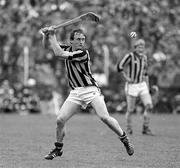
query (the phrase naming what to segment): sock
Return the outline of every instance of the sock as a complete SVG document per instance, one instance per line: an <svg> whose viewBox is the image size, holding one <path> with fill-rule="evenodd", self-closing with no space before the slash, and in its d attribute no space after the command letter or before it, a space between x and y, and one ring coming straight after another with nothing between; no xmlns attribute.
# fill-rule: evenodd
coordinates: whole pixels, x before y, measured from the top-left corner
<svg viewBox="0 0 180 168"><path fill-rule="evenodd" d="M148 128L149 126L150 118L146 116L144 116L143 128Z"/></svg>
<svg viewBox="0 0 180 168"><path fill-rule="evenodd" d="M125 138L126 136L126 134L123 130L123 135L122 135L119 137L121 140Z"/></svg>
<svg viewBox="0 0 180 168"><path fill-rule="evenodd" d="M63 145L63 143L57 142L54 143L54 144L57 149L62 149Z"/></svg>

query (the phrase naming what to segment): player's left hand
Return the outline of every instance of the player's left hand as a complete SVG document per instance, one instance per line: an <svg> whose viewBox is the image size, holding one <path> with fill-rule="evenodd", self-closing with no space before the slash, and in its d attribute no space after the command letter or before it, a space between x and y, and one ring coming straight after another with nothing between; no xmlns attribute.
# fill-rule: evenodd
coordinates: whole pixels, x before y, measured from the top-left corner
<svg viewBox="0 0 180 168"><path fill-rule="evenodd" d="M48 31L49 35L54 35L56 31L55 28L55 26L50 26L49 28L48 26Z"/></svg>
<svg viewBox="0 0 180 168"><path fill-rule="evenodd" d="M151 94L154 95L159 93L159 87L157 85L153 85L150 89Z"/></svg>
<svg viewBox="0 0 180 168"><path fill-rule="evenodd" d="M51 27L45 27L40 30L41 33L46 36L50 35L54 35L55 33L55 27L53 26L49 26Z"/></svg>
<svg viewBox="0 0 180 168"><path fill-rule="evenodd" d="M41 29L40 30L41 34L44 35L48 36L49 33L48 30L49 27L45 27Z"/></svg>

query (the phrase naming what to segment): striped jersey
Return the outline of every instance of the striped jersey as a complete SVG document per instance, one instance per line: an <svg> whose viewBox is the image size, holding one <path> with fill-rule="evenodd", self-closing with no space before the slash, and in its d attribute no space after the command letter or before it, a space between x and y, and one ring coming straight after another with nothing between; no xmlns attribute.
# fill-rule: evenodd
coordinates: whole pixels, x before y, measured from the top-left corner
<svg viewBox="0 0 180 168"><path fill-rule="evenodd" d="M84 50L82 53L73 55L73 56L65 60L65 66L66 68L69 85L72 89L75 89L77 87L94 86L97 86L98 88L98 85L94 78L93 78L90 67L90 58L88 50ZM70 46L60 46L66 51L72 52L72 47Z"/></svg>
<svg viewBox="0 0 180 168"><path fill-rule="evenodd" d="M134 82L132 83L139 83L145 80L144 79L144 78L147 74L147 56L145 55L139 56L136 52L133 52L126 54L118 64L117 67L118 72L124 71L129 78Z"/></svg>

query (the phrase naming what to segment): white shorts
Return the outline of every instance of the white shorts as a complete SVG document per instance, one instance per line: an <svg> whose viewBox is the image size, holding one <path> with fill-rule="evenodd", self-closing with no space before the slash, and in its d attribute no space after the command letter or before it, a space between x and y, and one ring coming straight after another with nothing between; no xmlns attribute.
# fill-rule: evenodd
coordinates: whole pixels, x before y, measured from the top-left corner
<svg viewBox="0 0 180 168"><path fill-rule="evenodd" d="M98 96L102 96L100 89L95 86L89 86L87 87L78 87L73 90L71 90L69 95L66 100L69 101L73 102L82 106L82 108L84 108L85 109L89 103L91 103L94 98Z"/></svg>
<svg viewBox="0 0 180 168"><path fill-rule="evenodd" d="M128 95L136 97L146 94L150 94L149 91L148 87L145 81L140 83L134 84L132 84L126 83L125 87L125 91L126 95Z"/></svg>

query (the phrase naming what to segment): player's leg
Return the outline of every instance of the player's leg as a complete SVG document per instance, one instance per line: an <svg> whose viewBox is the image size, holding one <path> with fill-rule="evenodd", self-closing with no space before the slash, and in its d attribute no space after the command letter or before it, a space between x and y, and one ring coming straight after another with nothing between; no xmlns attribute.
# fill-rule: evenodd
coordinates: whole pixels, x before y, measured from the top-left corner
<svg viewBox="0 0 180 168"><path fill-rule="evenodd" d="M144 107L143 120L143 124L142 133L148 135L153 135L153 134L149 127L150 123L150 114L152 111L153 107L151 95L147 92L148 93L145 93L141 95L140 94L141 101L142 101L145 108Z"/></svg>
<svg viewBox="0 0 180 168"><path fill-rule="evenodd" d="M129 95L126 96L127 108L126 117L127 131L128 134L132 134L133 132L133 131L132 116L135 109L136 97Z"/></svg>
<svg viewBox="0 0 180 168"><path fill-rule="evenodd" d="M69 101L66 100L62 106L59 112L58 111L57 120L56 134L56 138L57 142L61 143L62 142L65 135L65 123L79 110L80 106L79 104Z"/></svg>
<svg viewBox="0 0 180 168"><path fill-rule="evenodd" d="M80 107L80 105L70 101L66 100L62 106L57 116L57 120L56 135L56 141L58 142L55 142L55 147L49 154L45 156L45 159L50 160L51 160L55 157L57 156L61 156L62 155L63 139L65 135L65 124L68 120L69 119L77 112L79 107Z"/></svg>
<svg viewBox="0 0 180 168"><path fill-rule="evenodd" d="M107 110L106 103L105 105L104 98L101 96L97 96L91 103L92 107L94 108L96 113L101 120L111 129L116 133L126 148L128 154L131 155L135 152L134 151L132 144L129 141L128 137L127 137L125 132L123 131L118 122L116 119L110 116Z"/></svg>
<svg viewBox="0 0 180 168"><path fill-rule="evenodd" d="M126 101L127 105L126 118L127 132L128 134L132 134L133 133L132 124L132 115L135 109L136 97L138 96L139 90L138 84L132 84L126 83L125 86Z"/></svg>

